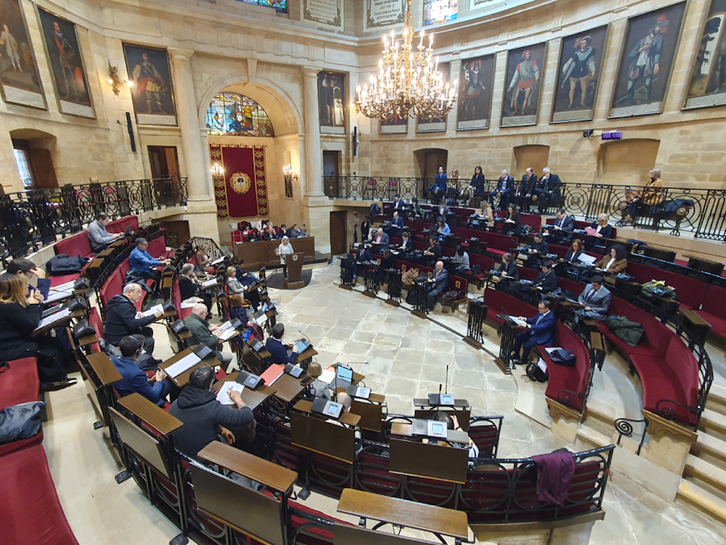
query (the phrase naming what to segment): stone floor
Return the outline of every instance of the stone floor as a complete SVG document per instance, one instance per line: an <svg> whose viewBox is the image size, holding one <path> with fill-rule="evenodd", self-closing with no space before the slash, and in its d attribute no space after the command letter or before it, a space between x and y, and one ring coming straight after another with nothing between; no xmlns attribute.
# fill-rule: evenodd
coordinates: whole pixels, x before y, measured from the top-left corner
<svg viewBox="0 0 726 545"><path fill-rule="evenodd" d="M430 320L415 317L403 308L394 308L379 300L337 287L338 263L314 271L310 286L298 291L270 290L280 313L278 320L286 325L288 341L302 335L309 337L319 354L316 359L323 365L339 362L347 363L366 376L366 385L386 396L390 413L413 413L412 399L438 390L449 365L449 391L469 401L475 415L504 415L499 454L503 457L523 457L570 445L550 432L549 428L517 411L520 376L504 376L497 367L491 354L497 351L495 330L487 330L486 351L472 349L456 334ZM81 545L124 544L145 545L167 543L179 531L142 496L132 479L118 486L113 478L119 469L100 431L91 427L95 419L82 385L49 395L50 418L45 427L45 445L56 487L68 519ZM592 545L660 544L713 545L726 543L725 527L685 503L668 503L621 475L609 482L604 503L606 519L594 525L591 540ZM628 377L623 363L615 361L596 377L591 403L618 408L627 415L639 412L638 384ZM456 331L465 332L465 323L457 317L435 311L430 317ZM164 358L172 355L164 329L156 325L157 357ZM313 494L305 504L333 513L336 501ZM543 389L533 389L532 403L540 403L544 413Z"/></svg>

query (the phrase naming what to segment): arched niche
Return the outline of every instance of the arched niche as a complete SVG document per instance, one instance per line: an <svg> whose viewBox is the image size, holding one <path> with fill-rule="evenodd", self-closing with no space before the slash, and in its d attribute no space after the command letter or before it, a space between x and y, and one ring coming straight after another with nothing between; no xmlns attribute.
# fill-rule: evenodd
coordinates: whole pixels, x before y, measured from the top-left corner
<svg viewBox="0 0 726 545"><path fill-rule="evenodd" d="M616 185L642 185L647 178L648 171L655 166L657 156L661 140L655 139L629 139L624 140L605 142L601 145L598 154L598 176L601 183Z"/></svg>
<svg viewBox="0 0 726 545"><path fill-rule="evenodd" d="M526 168L531 167L538 178L542 175L542 169L548 165L550 148L548 145L532 144L517 146L513 148L513 161L510 175L519 180L525 172Z"/></svg>
<svg viewBox="0 0 726 545"><path fill-rule="evenodd" d="M426 148L414 151L414 164L416 177L431 178L435 178L439 166L443 167L445 172L447 172L448 150L440 148Z"/></svg>
<svg viewBox="0 0 726 545"><path fill-rule="evenodd" d="M29 172L32 179L34 188L48 188L59 187L54 165L58 153L56 135L35 129L19 128L9 132L12 141L16 160L21 179L25 176L20 172L22 168L17 161L21 161ZM19 151L23 158L17 157ZM23 186L24 190L31 186Z"/></svg>

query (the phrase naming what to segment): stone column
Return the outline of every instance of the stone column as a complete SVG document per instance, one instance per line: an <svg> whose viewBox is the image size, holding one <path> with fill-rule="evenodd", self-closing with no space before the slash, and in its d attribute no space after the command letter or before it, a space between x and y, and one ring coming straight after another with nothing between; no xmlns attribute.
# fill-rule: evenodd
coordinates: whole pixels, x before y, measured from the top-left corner
<svg viewBox="0 0 726 545"><path fill-rule="evenodd" d="M191 64L192 50L169 49L172 63L172 67L176 97L176 107L179 126L181 130L183 155L188 183L188 199L190 203L212 201L211 180L211 173L204 167L209 161L204 159L209 150L203 148L199 137L200 131L200 126L195 98Z"/></svg>
<svg viewBox="0 0 726 545"><path fill-rule="evenodd" d="M318 76L319 68L303 67L304 115L305 145L305 197L319 197L324 195L322 179L320 134L319 125L318 84Z"/></svg>

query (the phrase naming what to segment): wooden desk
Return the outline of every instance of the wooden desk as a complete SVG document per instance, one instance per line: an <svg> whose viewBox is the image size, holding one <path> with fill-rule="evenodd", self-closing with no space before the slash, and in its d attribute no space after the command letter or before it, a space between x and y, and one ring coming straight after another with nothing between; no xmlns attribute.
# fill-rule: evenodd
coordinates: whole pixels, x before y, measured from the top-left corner
<svg viewBox="0 0 726 545"><path fill-rule="evenodd" d="M67 323L72 319L77 318L84 316L84 311L80 310L71 313L67 316L52 323L48 324L42 328L37 330L33 332L33 336L37 336L42 335L46 333L55 328Z"/></svg>
<svg viewBox="0 0 726 545"><path fill-rule="evenodd" d="M246 406L253 410L276 392L275 388L264 385L260 385L255 390L245 387L241 395L242 399ZM239 374L238 372L234 372L221 379L213 384L213 389L218 392L224 383L230 381L236 381Z"/></svg>
<svg viewBox="0 0 726 545"><path fill-rule="evenodd" d="M180 375L175 378L170 378L177 386L182 387L186 386L188 384L190 375L195 369L206 366L213 367L221 365L221 363L215 358L209 358L209 359L201 361ZM188 355L191 354L196 345L183 350L161 364L160 368L164 370Z"/></svg>
<svg viewBox="0 0 726 545"><path fill-rule="evenodd" d="M459 511L424 504L351 489L344 489L336 511L366 519L371 519L465 540L468 539L468 522L466 513Z"/></svg>
<svg viewBox="0 0 726 545"><path fill-rule="evenodd" d="M198 457L224 468L258 482L273 490L284 493L290 491L298 476L296 472L250 454L219 441L213 441L198 453Z"/></svg>
<svg viewBox="0 0 726 545"><path fill-rule="evenodd" d="M386 397L380 394L376 394L371 392L371 393L367 401L370 401L371 403L376 404L384 404ZM338 387L334 390L336 394L343 392L347 392L347 388ZM356 384L365 377L361 375L357 375L361 377L360 380L356 380L356 374L355 371L353 376ZM354 400L359 400L359 402L364 403L366 401L361 398L356 398L352 396Z"/></svg>
<svg viewBox="0 0 726 545"><path fill-rule="evenodd" d="M235 257L243 259L245 267L251 269L257 269L274 265L280 265L280 257L275 253L281 242L279 239L274 241L266 241L246 242L233 245L233 252ZM290 243L293 247L295 252L300 252L304 254L304 260L310 260L315 259L315 242L314 237L304 237L300 238L291 238Z"/></svg>
<svg viewBox="0 0 726 545"><path fill-rule="evenodd" d="M296 410L314 415L326 420L329 418L321 415L312 412L312 402L305 400L300 400L292 407ZM348 412L344 412L337 421L352 426L357 426L361 418L359 415Z"/></svg>
<svg viewBox="0 0 726 545"><path fill-rule="evenodd" d="M295 361L295 364L299 364L307 360L312 359L313 356L318 355L318 352L311 346L298 355Z"/></svg>
<svg viewBox="0 0 726 545"><path fill-rule="evenodd" d="M120 404L164 435L168 435L183 425L183 423L136 392L118 400Z"/></svg>
<svg viewBox="0 0 726 545"><path fill-rule="evenodd" d="M710 323L692 310L681 307L680 306L679 311L687 325L687 328L691 330L699 343L705 344L707 336L712 327Z"/></svg>
<svg viewBox="0 0 726 545"><path fill-rule="evenodd" d="M307 376L303 374L297 379L286 373L283 373L281 377L273 383L276 390L275 397L286 403L290 403L303 389L304 387L301 383L302 379Z"/></svg>
<svg viewBox="0 0 726 545"><path fill-rule="evenodd" d="M102 386L105 386L123 380L122 376L104 352L90 354L87 358L88 361L100 381Z"/></svg>

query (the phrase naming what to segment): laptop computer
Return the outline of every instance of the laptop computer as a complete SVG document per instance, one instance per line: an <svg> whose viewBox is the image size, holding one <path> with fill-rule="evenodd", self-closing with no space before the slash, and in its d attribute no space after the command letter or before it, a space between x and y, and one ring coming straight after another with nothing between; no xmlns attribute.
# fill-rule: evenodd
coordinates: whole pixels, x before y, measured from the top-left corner
<svg viewBox="0 0 726 545"><path fill-rule="evenodd" d="M352 368L344 366L339 364L336 368L336 381L335 383L336 387L347 387L351 385L353 380L353 372Z"/></svg>
<svg viewBox="0 0 726 545"><path fill-rule="evenodd" d="M257 388L263 381L260 377L251 373L244 371L240 371L236 380L236 382L242 384L247 387L253 390Z"/></svg>

